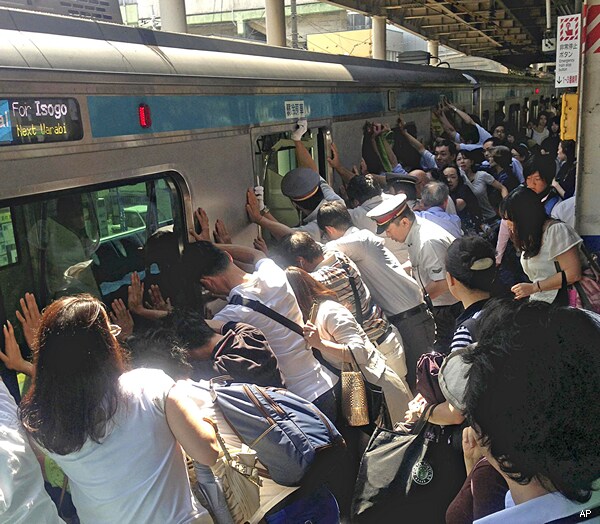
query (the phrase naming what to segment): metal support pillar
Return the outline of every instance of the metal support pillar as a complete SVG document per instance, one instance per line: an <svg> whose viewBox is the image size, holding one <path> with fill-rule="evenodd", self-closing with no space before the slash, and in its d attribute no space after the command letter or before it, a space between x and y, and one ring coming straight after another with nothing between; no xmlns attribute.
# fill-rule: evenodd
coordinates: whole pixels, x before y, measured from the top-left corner
<svg viewBox="0 0 600 524"><path fill-rule="evenodd" d="M598 204L600 196L600 174L598 170L600 163L600 147L598 141L600 134L600 40L594 29L600 15L600 0L587 0L584 7L582 25L583 48L579 89L579 111L580 119L578 133L578 151L576 228L588 245L594 250L600 249L600 208Z"/></svg>
<svg viewBox="0 0 600 524"><path fill-rule="evenodd" d="M376 59L385 60L386 58L386 16L374 16L372 19L372 58Z"/></svg>
<svg viewBox="0 0 600 524"><path fill-rule="evenodd" d="M266 14L266 28L267 44L277 46L286 47L285 13L285 7L284 0L265 0Z"/></svg>
<svg viewBox="0 0 600 524"><path fill-rule="evenodd" d="M159 7L161 19L161 30L165 31L183 33L187 33L186 9L184 0L159 0Z"/></svg>
<svg viewBox="0 0 600 524"><path fill-rule="evenodd" d="M435 65L440 62L439 55L439 41L435 40L427 40L427 50L430 56L430 62L429 60L430 65Z"/></svg>

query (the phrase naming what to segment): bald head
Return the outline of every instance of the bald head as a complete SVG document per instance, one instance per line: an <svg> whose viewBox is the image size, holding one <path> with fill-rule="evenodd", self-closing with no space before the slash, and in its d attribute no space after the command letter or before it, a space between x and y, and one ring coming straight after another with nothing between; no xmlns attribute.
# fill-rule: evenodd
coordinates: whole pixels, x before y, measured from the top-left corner
<svg viewBox="0 0 600 524"><path fill-rule="evenodd" d="M421 197L422 190L425 186L428 183L432 180L429 174L424 171L420 169L418 169L410 172L409 174L417 179L415 186L417 199L420 199Z"/></svg>

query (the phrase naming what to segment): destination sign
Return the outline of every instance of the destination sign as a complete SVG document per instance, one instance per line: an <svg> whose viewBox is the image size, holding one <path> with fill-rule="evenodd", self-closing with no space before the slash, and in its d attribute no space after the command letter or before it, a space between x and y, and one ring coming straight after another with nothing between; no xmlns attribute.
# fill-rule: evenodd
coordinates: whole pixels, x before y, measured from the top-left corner
<svg viewBox="0 0 600 524"><path fill-rule="evenodd" d="M80 140L83 136L83 127L78 103L75 99L41 98L5 99L0 98L0 146L75 141Z"/></svg>

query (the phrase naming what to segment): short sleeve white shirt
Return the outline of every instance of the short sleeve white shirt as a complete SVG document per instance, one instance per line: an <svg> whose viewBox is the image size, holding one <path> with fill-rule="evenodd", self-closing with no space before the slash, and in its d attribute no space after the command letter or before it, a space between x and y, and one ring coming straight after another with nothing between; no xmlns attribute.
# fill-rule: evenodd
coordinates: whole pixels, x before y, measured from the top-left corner
<svg viewBox="0 0 600 524"><path fill-rule="evenodd" d="M557 272L554 262L559 255L563 254L573 247L580 245L583 241L573 228L564 223L558 222L548 226L542 238L542 244L539 252L536 256L528 258L521 254L521 263L524 271L532 282L549 278ZM530 296L530 300L540 300L551 303L557 296L559 290L551 290L535 293Z"/></svg>
<svg viewBox="0 0 600 524"><path fill-rule="evenodd" d="M384 372L386 367L385 358L369 340L367 336L348 309L334 301L327 300L320 303L315 323L321 339L331 341L348 346L352 351L357 363L361 368L370 382L376 382ZM324 354L325 359L332 363L336 368L341 369L342 365L342 354L339 359L333 359Z"/></svg>
<svg viewBox="0 0 600 524"><path fill-rule="evenodd" d="M430 282L444 280L446 276L445 261L448 248L455 239L450 233L436 224L417 216L405 241L408 248L410 260L413 267L413 273L425 288ZM455 304L457 300L447 291L433 300L434 306L442 306Z"/></svg>
<svg viewBox="0 0 600 524"><path fill-rule="evenodd" d="M320 364L308 348L303 337L276 321L245 306L228 304L215 315L215 319L221 321L234 321L247 323L261 330L265 335L277 358L280 371L289 390L311 402L334 386L339 379ZM270 259L265 258L258 261L255 272L247 277L245 282L233 288L228 296L229 301L235 295L240 295L245 298L258 301L299 325L303 326L303 318L295 296L283 270Z"/></svg>
<svg viewBox="0 0 600 524"><path fill-rule="evenodd" d="M3 381L0 378L0 522L14 524L63 524L57 513L56 507L45 490L40 466L17 416L17 406Z"/></svg>
<svg viewBox="0 0 600 524"><path fill-rule="evenodd" d="M116 522L123 524L161 524L212 523L207 511L196 503L192 494L183 453L168 425L165 412L165 402L174 381L161 370L151 369L137 369L122 375L118 381L125 399L109 423L106 437L99 443L88 440L79 451L63 455L49 453L69 478L73 500L82 522L88 524Z"/></svg>
<svg viewBox="0 0 600 524"><path fill-rule="evenodd" d="M357 266L375 301L384 311L389 316L398 314L420 305L423 301L423 295L419 284L406 273L397 259L384 245L384 240L369 231L351 226L342 237L327 244L325 249L336 249L347 255Z"/></svg>

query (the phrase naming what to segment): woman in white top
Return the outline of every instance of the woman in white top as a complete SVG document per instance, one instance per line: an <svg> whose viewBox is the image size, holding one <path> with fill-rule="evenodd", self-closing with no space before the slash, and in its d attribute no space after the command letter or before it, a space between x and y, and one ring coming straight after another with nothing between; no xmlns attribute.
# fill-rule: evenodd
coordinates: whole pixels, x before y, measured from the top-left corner
<svg viewBox="0 0 600 524"><path fill-rule="evenodd" d="M515 245L521 252L521 263L524 271L532 283L520 283L510 288L518 300L529 296L531 300L539 300L560 305L569 305L564 284L570 285L580 280L582 273L582 258L580 251L581 238L569 225L553 220L547 216L543 204L532 190L520 186L511 193L504 203L507 225L513 236Z"/></svg>
<svg viewBox="0 0 600 524"><path fill-rule="evenodd" d="M33 385L21 404L20 419L33 440L53 458L68 476L74 503L82 522L87 523L208 523L212 522L206 510L194 501L180 444L189 455L202 464L213 465L218 455L214 430L202 420L201 413L193 401L172 388L175 382L160 370L142 369L126 372L126 356L115 337L118 326L111 326L102 304L90 294L61 298L47 307L41 319L35 356Z"/></svg>
<svg viewBox="0 0 600 524"><path fill-rule="evenodd" d="M303 270L295 267L288 267L285 272L296 296L306 324L304 328L305 337L310 346L320 351L324 359L337 369L341 369L343 361L350 362L353 356L368 382L380 386L383 390L393 424L403 420L411 395L407 384L386 363L386 359L369 340L363 329L348 310L337 302L337 298L334 292L315 280ZM311 307L316 304L316 310Z"/></svg>
<svg viewBox="0 0 600 524"><path fill-rule="evenodd" d="M504 199L508 194L508 190L490 174L484 171L474 171L475 166L474 153L462 149L457 155L456 161L465 179L465 182L470 188L477 198L482 212L484 221L488 222L497 219L497 214L489 200L487 191L489 186L499 191Z"/></svg>
<svg viewBox="0 0 600 524"><path fill-rule="evenodd" d="M536 121L536 125L531 128L527 131L527 137L534 142L540 147L544 139L548 137L550 133L547 127L548 120L548 116L545 112L541 112L538 116Z"/></svg>

